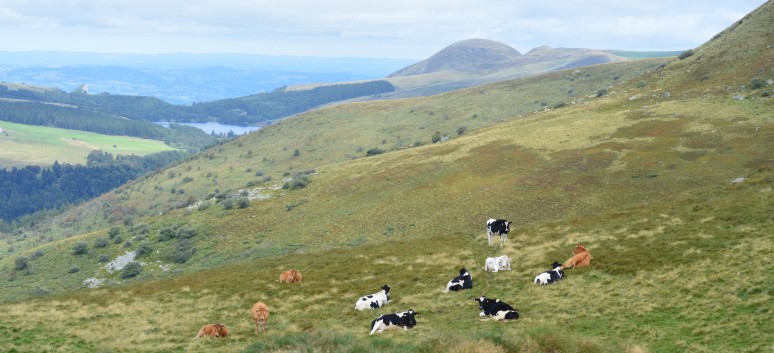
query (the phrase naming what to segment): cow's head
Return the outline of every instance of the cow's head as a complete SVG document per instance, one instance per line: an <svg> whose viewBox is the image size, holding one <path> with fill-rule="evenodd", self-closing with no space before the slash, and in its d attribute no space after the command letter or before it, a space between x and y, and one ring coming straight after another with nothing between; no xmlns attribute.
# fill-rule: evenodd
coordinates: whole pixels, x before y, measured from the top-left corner
<svg viewBox="0 0 774 353"><path fill-rule="evenodd" d="M221 337L225 337L228 335L228 331L225 325L221 323L219 324L214 324L216 330L218 335Z"/></svg>
<svg viewBox="0 0 774 353"><path fill-rule="evenodd" d="M573 254L577 254L582 253L587 251L587 250L583 244L576 245L573 251Z"/></svg>
<svg viewBox="0 0 774 353"><path fill-rule="evenodd" d="M406 320L406 326L408 327L412 327L416 326L416 323L415 316L419 314L412 310L414 309L410 309L401 316Z"/></svg>
<svg viewBox="0 0 774 353"><path fill-rule="evenodd" d="M462 268L459 270L460 276L464 276L467 272L468 271L464 268Z"/></svg>
<svg viewBox="0 0 774 353"><path fill-rule="evenodd" d="M481 296L478 298L474 298L475 301L478 302L480 311L481 310L484 310L485 304L486 304L493 300L486 298L485 296Z"/></svg>
<svg viewBox="0 0 774 353"><path fill-rule="evenodd" d="M385 284L386 285L384 285L380 288L385 291L386 294L388 294L390 290L390 287L389 286Z"/></svg>
<svg viewBox="0 0 774 353"><path fill-rule="evenodd" d="M507 234L510 230L509 227L512 222L508 221L506 221L504 222L505 226L505 231Z"/></svg>
<svg viewBox="0 0 774 353"><path fill-rule="evenodd" d="M558 268L562 266L561 264L555 261L552 265L551 265L553 269L554 269Z"/></svg>

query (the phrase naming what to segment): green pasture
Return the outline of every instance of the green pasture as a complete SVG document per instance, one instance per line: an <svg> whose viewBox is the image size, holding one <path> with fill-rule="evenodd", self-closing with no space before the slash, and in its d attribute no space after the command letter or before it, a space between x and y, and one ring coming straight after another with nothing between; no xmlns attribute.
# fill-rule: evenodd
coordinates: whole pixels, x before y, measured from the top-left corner
<svg viewBox="0 0 774 353"><path fill-rule="evenodd" d="M50 166L56 161L62 164L85 164L87 155L92 151L99 150L117 155L145 155L174 149L160 141L130 137L105 135L74 130L19 124L0 121L0 127L3 131L0 135L0 168L21 167L29 165Z"/></svg>

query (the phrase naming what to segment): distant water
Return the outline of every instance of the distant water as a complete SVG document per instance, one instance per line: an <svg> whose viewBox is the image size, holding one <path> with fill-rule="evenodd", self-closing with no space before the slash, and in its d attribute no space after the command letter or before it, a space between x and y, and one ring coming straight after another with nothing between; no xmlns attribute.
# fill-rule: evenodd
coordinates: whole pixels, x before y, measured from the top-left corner
<svg viewBox="0 0 774 353"><path fill-rule="evenodd" d="M195 127L201 129L206 133L210 134L214 132L214 134L228 134L230 131L237 135L241 135L257 130L261 129L261 127L255 126L244 126L228 125L222 124L215 122L208 122L204 123L177 123L177 124ZM155 122L155 123L163 126L168 127L170 123L168 122Z"/></svg>

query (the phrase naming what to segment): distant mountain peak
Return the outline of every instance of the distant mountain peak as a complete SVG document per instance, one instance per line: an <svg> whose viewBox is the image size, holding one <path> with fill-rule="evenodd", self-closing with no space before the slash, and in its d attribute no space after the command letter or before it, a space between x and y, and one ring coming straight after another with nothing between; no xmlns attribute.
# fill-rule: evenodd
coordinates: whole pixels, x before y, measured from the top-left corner
<svg viewBox="0 0 774 353"><path fill-rule="evenodd" d="M491 40L483 39L469 39L453 43L425 60L400 70L390 75L389 77L414 75L430 73L440 71L485 71L497 66L502 63L507 62L522 55L519 51L503 43Z"/></svg>

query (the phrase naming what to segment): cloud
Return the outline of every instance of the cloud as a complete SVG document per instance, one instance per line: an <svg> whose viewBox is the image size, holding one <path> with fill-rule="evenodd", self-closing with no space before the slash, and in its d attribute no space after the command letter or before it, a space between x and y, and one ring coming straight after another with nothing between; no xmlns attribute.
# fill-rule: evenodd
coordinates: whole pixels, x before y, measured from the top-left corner
<svg viewBox="0 0 774 353"><path fill-rule="evenodd" d="M518 1L481 0L475 2L459 0L401 0L374 2L347 0L298 1L244 0L132 0L4 0L0 8L0 34L4 39L4 50L79 50L117 52L246 52L276 54L330 56L370 56L424 58L456 41L477 37L502 41L523 52L540 45L637 50L679 50L695 47L761 4L763 0L722 1L718 0L693 2L658 0L635 2L604 0L590 1L584 0Z"/></svg>

